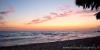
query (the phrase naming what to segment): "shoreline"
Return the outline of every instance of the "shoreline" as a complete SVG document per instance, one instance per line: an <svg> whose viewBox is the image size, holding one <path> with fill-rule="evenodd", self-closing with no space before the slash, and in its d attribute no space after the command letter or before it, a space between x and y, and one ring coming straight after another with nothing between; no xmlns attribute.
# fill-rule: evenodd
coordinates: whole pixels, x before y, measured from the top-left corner
<svg viewBox="0 0 100 50"><path fill-rule="evenodd" d="M88 47L88 49L100 49L100 36L97 36L97 37L84 38L84 39L76 39L76 40L65 40L65 41L48 42L48 43L34 43L35 44L17 45L17 46L6 46L6 47L0 47L0 50L66 50L67 49L67 50L71 50L71 49L77 49L78 47L82 47L81 49L78 50L86 49L86 47ZM91 48L91 47L94 47L94 48ZM76 47L77 47L77 48ZM90 48L89 48L90 47Z"/></svg>

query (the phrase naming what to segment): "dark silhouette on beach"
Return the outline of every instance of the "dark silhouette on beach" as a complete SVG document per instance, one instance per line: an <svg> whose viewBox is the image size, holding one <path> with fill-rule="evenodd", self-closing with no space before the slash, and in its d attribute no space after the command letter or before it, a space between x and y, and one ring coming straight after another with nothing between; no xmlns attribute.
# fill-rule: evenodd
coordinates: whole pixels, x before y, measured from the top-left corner
<svg viewBox="0 0 100 50"><path fill-rule="evenodd" d="M76 0L76 5L78 6L82 6L84 10L85 9L90 8L92 10L99 10L100 6L100 0ZM97 20L100 19L100 12L96 13L96 18Z"/></svg>

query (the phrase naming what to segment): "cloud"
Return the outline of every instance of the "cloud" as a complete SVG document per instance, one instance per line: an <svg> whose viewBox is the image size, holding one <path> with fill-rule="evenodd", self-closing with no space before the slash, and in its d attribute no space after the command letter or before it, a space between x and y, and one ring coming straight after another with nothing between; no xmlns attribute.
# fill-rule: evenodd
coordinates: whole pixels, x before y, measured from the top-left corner
<svg viewBox="0 0 100 50"><path fill-rule="evenodd" d="M18 28L11 26L13 27L7 26L0 26L0 31L11 31L16 29Z"/></svg>
<svg viewBox="0 0 100 50"><path fill-rule="evenodd" d="M74 10L69 10L71 11L64 10L60 10L60 12L50 12L49 15L36 19L34 19L30 22L28 23L32 24L36 24L45 22L56 18L63 17L70 17L70 15L79 15L83 17L84 16L88 17L89 16L94 16L95 13L99 11L84 10L82 9L76 9Z"/></svg>
<svg viewBox="0 0 100 50"><path fill-rule="evenodd" d="M2 28L6 29L4 28L17 28L15 27L0 27L0 29Z"/></svg>
<svg viewBox="0 0 100 50"><path fill-rule="evenodd" d="M56 12L50 12L52 13L48 13L50 14L41 18L35 19L34 19L30 22L27 24L33 24L42 23L56 18L60 17L64 17L68 15L70 15L69 12L57 13L58 12L54 13Z"/></svg>
<svg viewBox="0 0 100 50"><path fill-rule="evenodd" d="M6 19L4 17L8 16L10 13L14 12L14 7L10 6L12 7L7 8L6 10L0 11L0 25L3 25L7 22L3 19Z"/></svg>

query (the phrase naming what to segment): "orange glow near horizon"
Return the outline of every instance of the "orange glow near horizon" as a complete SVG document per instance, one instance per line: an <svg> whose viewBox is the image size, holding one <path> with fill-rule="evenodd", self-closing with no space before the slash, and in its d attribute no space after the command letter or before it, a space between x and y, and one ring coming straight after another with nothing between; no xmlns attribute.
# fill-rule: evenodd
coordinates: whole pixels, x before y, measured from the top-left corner
<svg viewBox="0 0 100 50"><path fill-rule="evenodd" d="M84 30L94 28L98 28L96 27L100 26L100 20L99 23L94 14L100 11L98 10L94 10L92 11L88 9L84 9L81 7L79 7L75 5L75 1L73 0L51 0L47 1L49 0L42 1L36 0L26 1L28 0L22 1L17 0L15 1L2 1L2 3L0 5L1 5L0 8L1 6L0 13L0 31L17 31L17 30L19 31L24 30L22 31L27 30L25 31L30 30L28 31L33 30L33 31L36 30L45 30L43 31L48 30Z"/></svg>
<svg viewBox="0 0 100 50"><path fill-rule="evenodd" d="M13 23L8 24L8 26L16 27L13 29L18 30L79 30L83 29L83 30L87 29L94 28L99 25L98 24L98 23L94 16L88 17L82 17L70 15L72 16L68 17L64 16L66 17L62 17L50 20L42 23L34 24L28 24L30 25L25 24Z"/></svg>

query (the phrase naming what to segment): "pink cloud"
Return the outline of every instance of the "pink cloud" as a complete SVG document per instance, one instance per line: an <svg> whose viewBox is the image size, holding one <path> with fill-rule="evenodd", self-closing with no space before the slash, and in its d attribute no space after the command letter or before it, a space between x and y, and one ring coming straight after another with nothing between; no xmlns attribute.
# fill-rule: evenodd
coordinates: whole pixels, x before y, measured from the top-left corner
<svg viewBox="0 0 100 50"><path fill-rule="evenodd" d="M29 23L27 24L35 24L45 22L49 20L51 20L59 17L63 17L69 15L70 15L69 12L57 13L51 12L50 15L48 15L38 19L34 19Z"/></svg>
<svg viewBox="0 0 100 50"><path fill-rule="evenodd" d="M4 25L6 23L4 19L4 17L7 17L10 13L14 12L14 7L12 6L3 11L0 11L0 25Z"/></svg>
<svg viewBox="0 0 100 50"><path fill-rule="evenodd" d="M53 19L53 17L49 15L47 16L42 17L47 20L49 20Z"/></svg>
<svg viewBox="0 0 100 50"><path fill-rule="evenodd" d="M71 15L79 15L83 17L84 16L92 16L97 12L99 11L97 11L85 10L80 9L76 9L76 10L67 11L63 11L63 10L59 12L53 12L49 13L49 15L43 17L38 19L34 19L30 22L29 23L33 24L42 23L56 18L63 17L69 17Z"/></svg>

